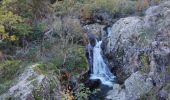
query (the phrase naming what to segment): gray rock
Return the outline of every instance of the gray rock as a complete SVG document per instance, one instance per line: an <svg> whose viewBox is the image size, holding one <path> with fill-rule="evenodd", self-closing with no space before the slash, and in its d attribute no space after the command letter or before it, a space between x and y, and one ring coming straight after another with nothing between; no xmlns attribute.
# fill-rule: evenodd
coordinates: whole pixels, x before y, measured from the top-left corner
<svg viewBox="0 0 170 100"><path fill-rule="evenodd" d="M151 7L147 10L146 10L145 14L147 15L144 17L144 23L145 21L144 25L146 28L158 31L165 30L169 28L170 28L170 1L166 1L168 2L165 2L157 6L153 6Z"/></svg>
<svg viewBox="0 0 170 100"><path fill-rule="evenodd" d="M125 95L125 93L124 88L123 90L119 84L114 84L113 87L114 88L107 93L106 99L113 100L126 100Z"/></svg>
<svg viewBox="0 0 170 100"><path fill-rule="evenodd" d="M108 43L108 47L106 48L110 49L107 51L111 51L117 44L117 42L119 42L124 43L129 41L129 38L133 36L133 35L138 36L141 32L143 28L143 21L138 17L128 17L126 18L122 18L115 23L112 27L112 31L109 35L109 40L110 42Z"/></svg>
<svg viewBox="0 0 170 100"><path fill-rule="evenodd" d="M141 98L139 97L147 93L152 89L153 85L151 81L152 81L152 79L146 76L140 72L136 72L132 74L125 82L125 86L126 100L135 100Z"/></svg>
<svg viewBox="0 0 170 100"><path fill-rule="evenodd" d="M153 88L152 79L138 71L139 72L134 73L126 80L124 86L125 84L125 89L122 88L119 84L115 84L113 85L113 89L108 92L106 98L106 99L113 100L136 100L140 98L142 96L146 94Z"/></svg>
<svg viewBox="0 0 170 100"><path fill-rule="evenodd" d="M35 71L34 68L38 66L40 64L35 64L33 65L28 68L26 68L24 72L20 75L15 84L11 87L7 93L0 97L0 98L5 99L9 98L9 97L21 100L34 100L35 96L34 94L34 90L42 88L42 90L39 90L40 92L39 96L43 96L41 98L45 99L45 98L47 99L50 93L50 87L49 80L46 76Z"/></svg>

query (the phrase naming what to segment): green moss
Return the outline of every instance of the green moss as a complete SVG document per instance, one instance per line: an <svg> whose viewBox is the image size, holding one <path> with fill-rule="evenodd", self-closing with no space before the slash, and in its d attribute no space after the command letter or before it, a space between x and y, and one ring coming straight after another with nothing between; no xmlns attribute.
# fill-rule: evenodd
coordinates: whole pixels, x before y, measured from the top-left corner
<svg viewBox="0 0 170 100"><path fill-rule="evenodd" d="M158 100L158 92L156 88L151 89L148 93L147 93L141 96L139 100Z"/></svg>
<svg viewBox="0 0 170 100"><path fill-rule="evenodd" d="M13 81L16 76L16 74L21 66L20 67L21 61L15 60L10 61L8 60L9 61L0 62L0 94L4 93L9 87L10 85Z"/></svg>
<svg viewBox="0 0 170 100"><path fill-rule="evenodd" d="M40 74L44 74L44 75L48 72L46 68L45 64L42 63L40 64L35 67L34 68L35 71Z"/></svg>
<svg viewBox="0 0 170 100"><path fill-rule="evenodd" d="M140 59L142 65L142 69L141 67L142 72L148 73L150 70L150 65L149 56L146 54L144 54L140 57L141 61Z"/></svg>
<svg viewBox="0 0 170 100"><path fill-rule="evenodd" d="M169 65L167 69L168 73L170 73L170 67Z"/></svg>
<svg viewBox="0 0 170 100"><path fill-rule="evenodd" d="M38 89L37 89L33 91L33 95L35 100L42 100L42 96L40 94Z"/></svg>
<svg viewBox="0 0 170 100"><path fill-rule="evenodd" d="M168 91L170 88L170 84L166 83L163 88L164 90Z"/></svg>

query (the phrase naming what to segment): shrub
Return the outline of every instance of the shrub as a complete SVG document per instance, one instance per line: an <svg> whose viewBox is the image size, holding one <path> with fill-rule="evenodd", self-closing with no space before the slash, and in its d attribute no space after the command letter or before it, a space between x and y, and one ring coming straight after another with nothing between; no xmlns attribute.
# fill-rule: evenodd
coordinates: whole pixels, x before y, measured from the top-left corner
<svg viewBox="0 0 170 100"><path fill-rule="evenodd" d="M78 47L80 48L72 48L74 49L70 48L69 48L67 52L65 61L64 66L67 71L74 75L79 74L82 72L80 71L84 71L86 70L88 66L87 61L85 56L85 52L84 48Z"/></svg>
<svg viewBox="0 0 170 100"><path fill-rule="evenodd" d="M75 100L88 100L88 98L91 94L95 94L97 91L96 90L90 91L90 89L86 87L85 86L85 85L81 83L78 88L77 91L74 92L75 96L75 98L74 96Z"/></svg>
<svg viewBox="0 0 170 100"><path fill-rule="evenodd" d="M82 83L81 83L76 90L77 91L74 91L67 89L63 91L64 96L63 94L64 98L64 99L71 100L88 100L89 96L92 94L96 93L96 90L90 91L90 90L88 87L84 87L86 86Z"/></svg>
<svg viewBox="0 0 170 100"><path fill-rule="evenodd" d="M119 8L119 0L95 0L94 3L94 5L93 5L95 9L101 9L112 12L113 13L118 12Z"/></svg>

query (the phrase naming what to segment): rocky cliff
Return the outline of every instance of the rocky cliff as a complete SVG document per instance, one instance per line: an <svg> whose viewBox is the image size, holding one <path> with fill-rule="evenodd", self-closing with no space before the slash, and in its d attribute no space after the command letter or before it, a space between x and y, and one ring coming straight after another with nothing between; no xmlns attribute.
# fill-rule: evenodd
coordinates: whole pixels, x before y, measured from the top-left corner
<svg viewBox="0 0 170 100"><path fill-rule="evenodd" d="M123 89L118 86L119 90L119 93L111 91L110 90L108 98L114 100L134 100L138 99L145 100L154 100L152 99L161 100L170 100L170 90L169 86L170 74L169 70L170 66L170 9L170 2L168 1L156 6L153 6L147 9L144 17L130 17L122 18L112 25L111 30L112 30L107 41L107 46L105 46L107 52L106 54L109 60L110 66L112 66L113 72L117 75L118 83L122 83Z"/></svg>

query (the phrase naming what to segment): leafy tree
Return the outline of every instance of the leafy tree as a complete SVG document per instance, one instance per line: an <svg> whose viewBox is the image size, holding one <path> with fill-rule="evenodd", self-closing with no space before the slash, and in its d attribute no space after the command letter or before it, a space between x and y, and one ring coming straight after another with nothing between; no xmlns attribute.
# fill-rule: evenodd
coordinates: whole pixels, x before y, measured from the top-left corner
<svg viewBox="0 0 170 100"><path fill-rule="evenodd" d="M8 4L11 3L11 0L3 0L2 2L1 0L0 9L0 34L3 40L6 39L4 40L8 39L6 40L11 40L13 41L17 39L16 36L17 35L12 34L13 32L12 33L14 25L19 23L23 21L21 17L17 15L16 15L12 12L7 10Z"/></svg>

